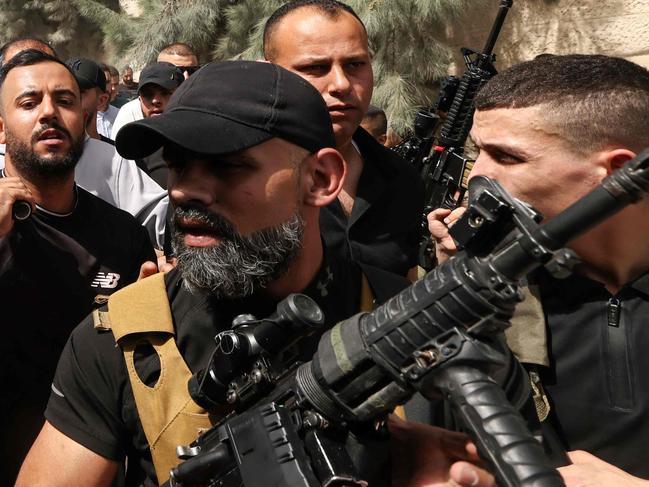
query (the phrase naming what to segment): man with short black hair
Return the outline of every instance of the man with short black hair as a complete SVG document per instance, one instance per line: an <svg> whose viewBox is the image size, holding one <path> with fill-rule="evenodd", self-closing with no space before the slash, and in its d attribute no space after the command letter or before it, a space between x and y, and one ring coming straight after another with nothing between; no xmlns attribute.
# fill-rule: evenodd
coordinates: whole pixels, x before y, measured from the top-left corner
<svg viewBox="0 0 649 487"><path fill-rule="evenodd" d="M0 305L4 334L0 344L0 382L3 388L3 399L0 403L0 485L12 485L19 466L43 421L43 414L57 361L74 323L88 314L99 300L136 279L142 262L152 259L155 254L144 229L129 215L97 198L74 184L75 168L84 147L84 123L79 86L69 68L58 59L36 50L26 50L17 54L0 68L0 142L6 143L6 154L0 180ZM30 205L33 214L24 220L15 220L11 211L21 201Z"/></svg>
<svg viewBox="0 0 649 487"><path fill-rule="evenodd" d="M554 429L568 450L586 450L623 469L626 473L582 452L572 453L576 464L563 470L571 485L627 485L632 474L649 480L649 465L642 454L649 441L649 365L647 323L649 312L649 200L627 207L570 244L583 261L567 279L557 279L542 270L530 277L530 294L523 304L528 318L522 313L515 315L507 340L522 362L532 370L536 386L542 386L540 398L546 426ZM502 71L486 84L475 99L476 109L471 136L480 152L470 176L483 175L497 180L514 195L534 205L548 220L599 184L606 175L620 168L649 144L649 70L623 59L598 55L545 55ZM455 251L443 221L453 222L461 211L449 215L447 210L434 212L429 218L430 229L447 254Z"/></svg>
<svg viewBox="0 0 649 487"><path fill-rule="evenodd" d="M269 17L264 30L264 57L302 76L316 87L327 103L336 139L336 144L349 166L348 179L338 199L322 213L322 230L327 246L357 262L371 264L416 280L417 253L424 199L422 182L412 167L392 152L383 147L359 126L371 100L373 88L373 75L367 34L363 23L349 6L334 0L297 0L281 6Z"/></svg>
<svg viewBox="0 0 649 487"><path fill-rule="evenodd" d="M19 52L26 49L36 49L56 57L56 53L49 43L34 37L18 37L10 40L0 47L0 66L8 61L12 58ZM4 144L0 144L0 168L3 167L5 148Z"/></svg>
<svg viewBox="0 0 649 487"><path fill-rule="evenodd" d="M200 67L196 53L189 45L181 42L176 42L165 46L161 49L157 59L158 62L167 62L173 64L182 71L185 79L190 78L188 77L200 68Z"/></svg>

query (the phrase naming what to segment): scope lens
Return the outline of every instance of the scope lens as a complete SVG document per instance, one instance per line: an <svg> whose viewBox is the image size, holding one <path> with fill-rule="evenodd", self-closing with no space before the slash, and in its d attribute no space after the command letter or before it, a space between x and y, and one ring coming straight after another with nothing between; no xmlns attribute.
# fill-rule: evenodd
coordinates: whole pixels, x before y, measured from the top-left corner
<svg viewBox="0 0 649 487"><path fill-rule="evenodd" d="M303 321L307 321L317 325L322 323L324 320L324 315L321 309L312 299L305 295L300 294L296 294L294 298L293 302Z"/></svg>

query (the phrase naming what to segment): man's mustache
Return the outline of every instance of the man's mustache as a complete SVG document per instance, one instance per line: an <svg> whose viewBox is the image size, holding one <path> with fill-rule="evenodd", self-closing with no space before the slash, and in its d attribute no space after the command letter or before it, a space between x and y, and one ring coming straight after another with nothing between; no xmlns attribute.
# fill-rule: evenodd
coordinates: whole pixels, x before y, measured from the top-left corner
<svg viewBox="0 0 649 487"><path fill-rule="evenodd" d="M32 143L36 143L40 137L45 131L50 129L54 129L60 132L68 138L68 140L72 140L71 135L68 130L63 127L56 122L53 121L45 124L42 124L32 136Z"/></svg>
<svg viewBox="0 0 649 487"><path fill-rule="evenodd" d="M173 221L176 231L183 233L191 229L198 229L204 232L212 234L219 237L232 240L239 236L231 222L221 215L209 211L202 207L193 205L179 205L174 210L174 216Z"/></svg>

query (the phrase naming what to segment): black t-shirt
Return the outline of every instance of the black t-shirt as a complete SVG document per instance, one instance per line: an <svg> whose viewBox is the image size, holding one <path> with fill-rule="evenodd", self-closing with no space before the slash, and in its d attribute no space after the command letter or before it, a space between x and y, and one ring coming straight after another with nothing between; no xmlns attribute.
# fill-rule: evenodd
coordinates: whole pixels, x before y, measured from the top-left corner
<svg viewBox="0 0 649 487"><path fill-rule="evenodd" d="M621 289L616 295L612 295L599 283L577 274L565 280L557 280L543 274L540 278L542 302L548 326L548 340L551 366L549 370L542 370L543 383L552 405L552 422L568 448L586 450L636 476L649 478L649 463L646 458L649 439L649 272Z"/></svg>
<svg viewBox="0 0 649 487"><path fill-rule="evenodd" d="M345 214L339 200L321 210L321 232L329 250L360 264L368 264L404 276L418 262L418 247L421 234L421 224L424 205L424 191L421 179L409 164L392 151L382 146L363 129L359 127L353 138L359 149L364 161L352 212L349 219Z"/></svg>
<svg viewBox="0 0 649 487"><path fill-rule="evenodd" d="M156 258L146 232L129 214L78 188L77 206L73 212L63 217L38 208L29 219L16 223L11 232L0 239L0 305L4 334L0 344L0 382L3 392L0 404L0 486L10 484L26 452L43 422L43 414L51 389L51 383L59 356L73 328L91 311L96 295L106 295L136 280L142 262Z"/></svg>
<svg viewBox="0 0 649 487"><path fill-rule="evenodd" d="M93 329L92 319L88 318L74 330L60 360L53 385L53 390L45 416L53 426L75 441L104 457L118 461L128 458L126 485L155 485L155 474L147 442L140 423L121 349L116 348L113 333L99 333ZM214 336L219 332L229 328L234 317L244 313L264 317L275 311L276 302L262 298L249 298L233 301L212 299L208 296L191 294L185 289L179 272L175 270L166 276L167 290L179 349L189 368L195 372L205 367L214 348ZM312 283L304 292L315 300L325 312L327 328L359 311L361 278L359 268L344 262L329 260ZM368 269L368 278L378 300L385 300L408 284L402 277ZM139 374L145 383L160 372L155 356L141 357L136 364ZM301 343L303 359L308 359L315 353L319 336L314 336Z"/></svg>

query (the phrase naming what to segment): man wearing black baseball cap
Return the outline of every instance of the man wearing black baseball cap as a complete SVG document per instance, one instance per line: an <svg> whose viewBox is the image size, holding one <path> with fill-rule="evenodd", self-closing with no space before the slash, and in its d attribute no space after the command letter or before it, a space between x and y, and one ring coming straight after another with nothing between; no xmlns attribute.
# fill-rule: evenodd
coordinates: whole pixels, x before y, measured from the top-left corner
<svg viewBox="0 0 649 487"><path fill-rule="evenodd" d="M262 317L272 314L278 301L297 291L315 298L331 325L359 311L362 284L361 269L324 253L318 223L320 209L336 198L345 178L345 163L336 149L330 120L322 97L307 81L273 64L242 61L207 64L179 87L163 114L126 125L117 135L116 148L125 158L140 158L162 148L170 171L169 192L173 207L173 242L179 266L167 274L156 274L132 287L93 319L89 317L73 333L58 366L46 415L47 422L25 464L17 485L67 485L73 481L82 485L109 484L124 459L128 457L127 485L158 485L166 480L171 466L176 465L175 446L192 442L199 428L210 427L210 418L191 400L186 387L188 377L205 366L214 346L213 335L230 327L234 317L244 313ZM364 268L376 300L386 299L408 282L397 276L376 277ZM138 343L149 342L158 353L140 354L135 363L147 375L133 376L127 365L134 332ZM318 336L314 336L297 351L304 360L314 353ZM383 447L375 456L374 467L385 468L387 449ZM164 344L153 338L163 332ZM172 354L177 365L167 366ZM150 389L163 376L164 383Z"/></svg>
<svg viewBox="0 0 649 487"><path fill-rule="evenodd" d="M123 105L113 125L111 137L115 141L118 132L128 123L163 113L171 95L184 80L183 73L173 64L166 62L157 62L144 68L140 74L138 85L138 98Z"/></svg>
<svg viewBox="0 0 649 487"><path fill-rule="evenodd" d="M76 78L81 90L82 103L82 107L85 117L86 132L90 137L110 143L113 143L108 138L99 134L97 128L97 115L98 107L103 106L108 100L110 96L106 89L106 78L100 65L92 60L83 58L76 58L68 61L67 63Z"/></svg>
<svg viewBox="0 0 649 487"><path fill-rule="evenodd" d="M157 116L163 113L172 94L184 79L182 71L173 64L166 62L158 62L145 67L140 75L138 86L138 98L127 103L120 109L112 128L112 137L114 140L122 127L130 122ZM168 173L166 164L162 158L161 151L157 151L144 157L139 157L135 159L137 166L154 180L160 186L166 190Z"/></svg>

